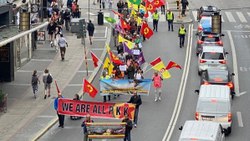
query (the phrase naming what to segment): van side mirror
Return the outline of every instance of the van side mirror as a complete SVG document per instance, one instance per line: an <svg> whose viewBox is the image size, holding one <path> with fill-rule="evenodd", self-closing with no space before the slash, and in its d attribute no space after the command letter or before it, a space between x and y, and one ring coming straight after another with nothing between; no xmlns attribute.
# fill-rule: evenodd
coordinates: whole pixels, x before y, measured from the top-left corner
<svg viewBox="0 0 250 141"><path fill-rule="evenodd" d="M195 90L195 94L196 92L199 96L199 90Z"/></svg>
<svg viewBox="0 0 250 141"><path fill-rule="evenodd" d="M179 130L182 130L183 128L183 126L181 126L180 125Z"/></svg>
<svg viewBox="0 0 250 141"><path fill-rule="evenodd" d="M230 74L233 76L235 76L235 73Z"/></svg>

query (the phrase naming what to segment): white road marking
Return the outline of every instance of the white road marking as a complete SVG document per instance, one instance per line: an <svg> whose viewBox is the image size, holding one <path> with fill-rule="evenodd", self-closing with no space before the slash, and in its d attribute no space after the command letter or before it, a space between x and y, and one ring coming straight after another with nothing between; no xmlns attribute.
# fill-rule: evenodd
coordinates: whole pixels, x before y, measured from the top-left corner
<svg viewBox="0 0 250 141"><path fill-rule="evenodd" d="M17 70L17 72L22 72L27 73L25 72L30 73L34 71L32 70ZM36 71L40 73L45 72L43 71Z"/></svg>
<svg viewBox="0 0 250 141"><path fill-rule="evenodd" d="M192 11L192 13L194 17L194 21L197 21L197 11Z"/></svg>
<svg viewBox="0 0 250 141"><path fill-rule="evenodd" d="M230 23L231 22L236 22L236 21L233 16L231 12L225 12L226 15Z"/></svg>
<svg viewBox="0 0 250 141"><path fill-rule="evenodd" d="M242 92L235 96L239 97L247 93L247 91L243 91L245 92Z"/></svg>
<svg viewBox="0 0 250 141"><path fill-rule="evenodd" d="M91 48L91 50L105 50L105 48Z"/></svg>
<svg viewBox="0 0 250 141"><path fill-rule="evenodd" d="M86 73L87 71L85 70L81 71L77 71L77 73ZM88 72L88 73L93 72L93 70L88 70Z"/></svg>
<svg viewBox="0 0 250 141"><path fill-rule="evenodd" d="M240 71L243 71L243 67L240 67Z"/></svg>
<svg viewBox="0 0 250 141"><path fill-rule="evenodd" d="M247 14L250 18L250 12L247 12Z"/></svg>
<svg viewBox="0 0 250 141"><path fill-rule="evenodd" d="M54 60L52 59L31 59L31 61L45 61L43 62L49 61L49 62Z"/></svg>
<svg viewBox="0 0 250 141"><path fill-rule="evenodd" d="M235 93L236 95L239 94L239 89L240 91L239 84L238 69L237 61L237 57L234 43L231 32L229 31L227 31L227 32L229 39L232 52L233 64L233 70L235 71L233 71L235 74L234 79L235 89Z"/></svg>
<svg viewBox="0 0 250 141"><path fill-rule="evenodd" d="M241 35L242 38L248 38L248 35Z"/></svg>
<svg viewBox="0 0 250 141"><path fill-rule="evenodd" d="M241 112L238 111L237 114L238 123L239 127L244 127L242 117Z"/></svg>
<svg viewBox="0 0 250 141"><path fill-rule="evenodd" d="M185 90L187 82L191 60L192 43L193 33L192 28L193 30L193 24L191 24L190 26L189 24L189 29L187 46L186 55L185 63L182 76L180 85L176 101L172 116L167 129L162 140L163 141L168 141L170 140L175 127L177 121L179 116L182 105L183 99L185 94Z"/></svg>
<svg viewBox="0 0 250 141"><path fill-rule="evenodd" d="M247 21L242 12L236 12L236 13L239 18L241 22L246 23L247 23Z"/></svg>
<svg viewBox="0 0 250 141"><path fill-rule="evenodd" d="M71 87L72 86L82 86L84 84L68 84L67 86Z"/></svg>

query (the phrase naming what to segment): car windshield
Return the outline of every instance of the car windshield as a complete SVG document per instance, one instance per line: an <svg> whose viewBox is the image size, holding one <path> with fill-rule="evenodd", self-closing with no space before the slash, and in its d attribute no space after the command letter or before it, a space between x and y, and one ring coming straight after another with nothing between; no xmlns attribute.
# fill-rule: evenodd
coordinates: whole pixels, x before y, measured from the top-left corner
<svg viewBox="0 0 250 141"><path fill-rule="evenodd" d="M208 80L209 82L220 83L227 83L229 81L228 78L228 73L223 71L209 71L208 74Z"/></svg>
<svg viewBox="0 0 250 141"><path fill-rule="evenodd" d="M203 52L202 57L202 59L206 59L219 60L224 60L224 57L223 53L211 52Z"/></svg>
<svg viewBox="0 0 250 141"><path fill-rule="evenodd" d="M212 17L202 17L200 21L201 26L202 25L205 24L209 24L210 26L211 18Z"/></svg>
<svg viewBox="0 0 250 141"><path fill-rule="evenodd" d="M210 101L204 100L199 100L197 106L197 112L213 113L226 113L230 112L230 105L229 101L218 101L215 99L211 99Z"/></svg>
<svg viewBox="0 0 250 141"><path fill-rule="evenodd" d="M204 36L204 38L203 36L201 40L207 42L216 42L220 41L220 38L218 37L208 37Z"/></svg>

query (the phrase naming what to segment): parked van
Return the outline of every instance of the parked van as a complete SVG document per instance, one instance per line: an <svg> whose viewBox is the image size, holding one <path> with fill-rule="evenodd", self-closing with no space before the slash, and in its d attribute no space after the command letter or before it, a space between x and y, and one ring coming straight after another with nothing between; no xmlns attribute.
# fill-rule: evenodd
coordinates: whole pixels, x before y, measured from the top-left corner
<svg viewBox="0 0 250 141"><path fill-rule="evenodd" d="M195 119L201 121L213 121L218 123L221 124L224 129L226 135L230 134L231 132L232 118L231 106L230 89L228 86L220 85L201 85L199 92L199 96L196 109L195 115Z"/></svg>
<svg viewBox="0 0 250 141"><path fill-rule="evenodd" d="M189 120L191 121L186 121L182 129L181 135L180 136L179 141L191 141L195 140L204 141L225 141L225 137L222 126L218 123L209 121L193 121Z"/></svg>

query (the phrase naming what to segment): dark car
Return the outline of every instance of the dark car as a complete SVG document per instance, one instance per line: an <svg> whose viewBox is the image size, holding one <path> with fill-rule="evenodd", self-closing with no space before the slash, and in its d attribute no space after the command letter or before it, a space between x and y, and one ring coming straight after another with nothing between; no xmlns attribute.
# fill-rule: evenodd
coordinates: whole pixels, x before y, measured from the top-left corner
<svg viewBox="0 0 250 141"><path fill-rule="evenodd" d="M223 46L223 42L221 37L225 35L224 34L214 33L201 33L198 37L196 49L196 55L198 56L202 49L202 46L205 45L214 45Z"/></svg>
<svg viewBox="0 0 250 141"><path fill-rule="evenodd" d="M230 89L232 97L232 99L235 93L234 87L233 76L235 75L234 73L230 73L228 70L216 69L208 69L201 74L201 79L200 84L203 85L215 84L220 85L227 85Z"/></svg>
<svg viewBox="0 0 250 141"><path fill-rule="evenodd" d="M201 17L206 16L211 16L216 14L220 14L220 9L216 8L218 7L212 6L201 6L203 7L199 7L201 8L197 10L197 14L198 12L197 17L198 22L201 18Z"/></svg>

